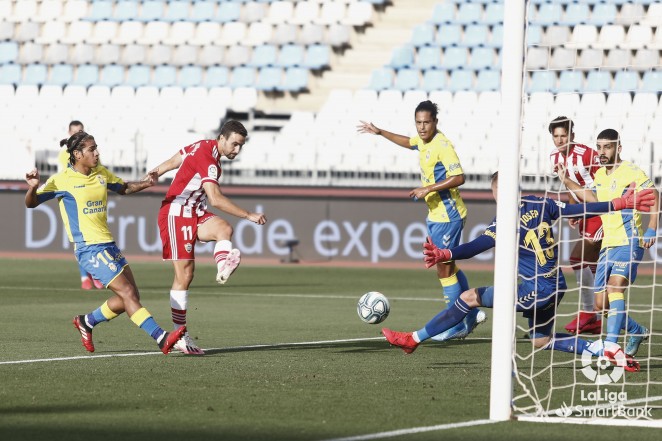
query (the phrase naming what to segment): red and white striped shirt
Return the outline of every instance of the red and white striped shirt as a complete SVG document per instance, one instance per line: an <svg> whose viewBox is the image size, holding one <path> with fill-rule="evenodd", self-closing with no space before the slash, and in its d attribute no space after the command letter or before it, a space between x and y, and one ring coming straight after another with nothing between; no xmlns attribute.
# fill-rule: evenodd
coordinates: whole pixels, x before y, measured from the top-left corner
<svg viewBox="0 0 662 441"><path fill-rule="evenodd" d="M204 182L219 182L221 177L220 155L218 151L218 145L216 140L202 140L181 149L182 162L170 186L165 198L162 202L162 207L170 204L169 214L179 216L190 217L194 215L201 216L207 209L207 199L203 187Z"/></svg>
<svg viewBox="0 0 662 441"><path fill-rule="evenodd" d="M556 165L560 163L564 164L570 179L579 185L585 188L589 187L593 182L595 172L600 168L599 157L597 151L585 145L572 143L569 147L567 154L565 156L556 148L550 155L550 159L553 171L556 171Z"/></svg>

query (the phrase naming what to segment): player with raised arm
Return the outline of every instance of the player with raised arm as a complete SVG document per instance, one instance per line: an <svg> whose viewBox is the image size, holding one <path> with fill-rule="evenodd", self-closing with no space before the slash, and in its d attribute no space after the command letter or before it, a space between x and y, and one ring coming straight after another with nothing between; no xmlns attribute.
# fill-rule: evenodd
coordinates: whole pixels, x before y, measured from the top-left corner
<svg viewBox="0 0 662 441"><path fill-rule="evenodd" d="M94 137L80 130L67 140L67 149L69 153L71 166L52 176L40 187L39 172L35 169L26 174L27 190L25 200L26 207L33 208L53 198L58 198L62 219L70 241L74 243L76 257L80 265L96 279L100 281L115 294L90 314L74 316L73 323L81 336L81 342L87 351L94 352L95 348L92 337L92 330L96 325L111 320L125 312L133 322L154 339L163 353L167 354L184 333L186 328L169 333L160 328L146 308L141 305L139 293L134 277L127 261L115 243L107 223L107 205L108 189L123 195L134 193L154 185L157 177L153 171L140 182L124 182L104 167L99 164L99 153Z"/></svg>
<svg viewBox="0 0 662 441"><path fill-rule="evenodd" d="M580 291L581 309L579 313L572 321L565 325L566 330L573 333L600 333L602 322L594 310L594 296L593 292L594 276L603 234L602 223L600 216L596 216L585 219L568 219L569 224L573 229L578 226L582 241L576 243L571 252L569 260L575 275ZM568 176L573 182L582 187L586 188L592 185L595 173L599 169L598 154L594 149L574 141L575 134L573 121L565 116L559 116L550 122L548 129L556 148L550 155L551 164L555 173L560 163L570 172ZM577 198L571 194L569 203L578 203Z"/></svg>
<svg viewBox="0 0 662 441"><path fill-rule="evenodd" d="M655 195L655 203L652 207L647 230L643 232L641 215L636 209L602 215L604 234L597 268L595 284L595 304L598 311L608 309L607 318L607 335L605 339L605 351L614 352L620 349L617 342L621 329L627 328L628 336L625 351L628 356L635 356L641 343L648 338L649 330L644 326L639 324L629 315L626 320L625 291L636 278L638 265L643 256L644 250L649 248L656 242L659 212L659 195L653 183L643 170L634 164L621 159L620 155L622 148L618 131L611 129L601 131L597 138L597 149L602 167L596 172L594 181L590 189L585 189L573 182L564 167L559 167L559 174L568 188L583 202L605 201L621 195L628 190L629 183L634 182L639 190L652 189Z"/></svg>
<svg viewBox="0 0 662 441"><path fill-rule="evenodd" d="M153 170L160 176L169 171L178 169L162 203L158 219L163 248L162 259L173 261L174 279L170 292L171 313L175 329L186 326L188 303L188 291L194 276L195 260L195 246L197 241L207 242L215 241L214 258L217 265L216 281L223 285L240 264L240 251L232 246L233 228L229 223L207 210L207 204L225 213L262 225L268 221L263 213L253 213L238 206L221 193L219 182L221 178L221 157L233 160L240 152L247 138L247 131L240 122L232 120L224 123L217 140L202 140L181 149ZM186 354L203 356L204 352L187 333L175 348Z"/></svg>
<svg viewBox="0 0 662 441"><path fill-rule="evenodd" d="M357 128L358 132L379 135L400 146L418 152L421 174L422 186L410 191L409 196L416 200L424 198L429 211L426 223L429 236L434 244L442 248L454 247L459 244L466 219L467 211L458 189L465 181L465 175L452 143L438 128L437 105L428 100L422 102L416 107L414 115L417 135L411 138L376 127L373 123L361 121ZM469 286L466 277L453 260L445 262L438 262L436 269L447 304L452 304ZM434 336L435 340L444 341L453 338L465 338L478 324L486 320L486 315L481 311L475 310L461 323L442 335Z"/></svg>
<svg viewBox="0 0 662 441"><path fill-rule="evenodd" d="M633 189L609 202L570 205L547 198L532 196L522 196L520 204L518 274L520 279L517 289L516 309L529 320L529 334L534 347L574 353L581 353L590 346L590 342L570 334L553 334L555 311L566 290L566 281L558 264L557 249L551 224L562 216L575 216L591 213L602 213L636 207L641 210L647 210L655 204L653 191L649 189L635 195ZM471 311L479 306L494 307L494 286L469 289L463 292L455 303L438 314L419 330L412 333L398 332L385 328L381 330L390 344L401 348L407 354L412 353L422 341L457 324ZM425 244L425 261L428 268L438 263L452 259L462 260L470 258L494 247L496 242L497 225L496 217L482 235L472 241L450 249L441 249L429 242ZM628 355L625 370L639 371L639 364ZM492 193L497 200L498 176L495 172L492 178Z"/></svg>

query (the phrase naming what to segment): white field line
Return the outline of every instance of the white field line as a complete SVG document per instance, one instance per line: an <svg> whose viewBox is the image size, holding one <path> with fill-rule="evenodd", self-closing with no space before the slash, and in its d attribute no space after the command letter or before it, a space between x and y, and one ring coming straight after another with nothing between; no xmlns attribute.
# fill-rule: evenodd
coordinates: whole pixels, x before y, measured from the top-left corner
<svg viewBox="0 0 662 441"><path fill-rule="evenodd" d="M483 425L496 423L498 421L488 420L475 420L465 422L444 424L429 426L408 428L363 435L354 436L330 439L324 441L359 441L380 439L413 434L436 431L446 430Z"/></svg>

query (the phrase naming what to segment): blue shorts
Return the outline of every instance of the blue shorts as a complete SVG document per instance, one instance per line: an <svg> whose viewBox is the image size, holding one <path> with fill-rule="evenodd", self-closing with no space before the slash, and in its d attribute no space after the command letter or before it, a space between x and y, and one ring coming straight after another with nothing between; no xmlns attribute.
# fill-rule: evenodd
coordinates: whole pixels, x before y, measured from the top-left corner
<svg viewBox="0 0 662 441"><path fill-rule="evenodd" d="M524 281L517 286L516 311L523 312L523 316L528 319L529 331L530 338L537 338L551 336L553 332L555 314L557 305L559 304L564 295L564 290L551 290L548 292L536 292L534 281ZM481 304L487 307L492 308L494 304L494 286L482 287L477 289Z"/></svg>
<svg viewBox="0 0 662 441"><path fill-rule="evenodd" d="M636 278L638 265L643 257L644 249L637 246L632 247L630 245L601 249L596 271L594 289L597 294L606 290L607 282L612 275L616 275L621 276L628 280L630 284L634 282Z"/></svg>
<svg viewBox="0 0 662 441"><path fill-rule="evenodd" d="M76 247L75 255L80 265L95 279L101 281L106 288L115 278L121 274L124 268L128 263L115 243L110 243L98 244Z"/></svg>
<svg viewBox="0 0 662 441"><path fill-rule="evenodd" d="M466 218L460 221L448 222L433 222L429 220L426 221L429 236L434 244L438 247L444 249L454 248L460 244L461 236L466 220Z"/></svg>

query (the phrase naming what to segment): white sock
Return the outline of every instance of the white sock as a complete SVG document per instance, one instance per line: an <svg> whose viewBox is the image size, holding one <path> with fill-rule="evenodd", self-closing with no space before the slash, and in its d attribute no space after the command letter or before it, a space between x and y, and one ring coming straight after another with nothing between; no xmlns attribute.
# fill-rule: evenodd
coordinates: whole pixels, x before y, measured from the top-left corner
<svg viewBox="0 0 662 441"><path fill-rule="evenodd" d="M177 329L185 325L186 321L186 315L188 295L188 290L170 290L170 297L171 311L174 328ZM183 314L178 311L184 311Z"/></svg>
<svg viewBox="0 0 662 441"><path fill-rule="evenodd" d="M221 240L216 242L214 249L214 258L217 265L218 270L220 271L224 264L228 254L232 248L232 242L228 240Z"/></svg>
<svg viewBox="0 0 662 441"><path fill-rule="evenodd" d="M420 337L419 337L417 332L416 331L412 333L412 336L415 342L420 343Z"/></svg>
<svg viewBox="0 0 662 441"><path fill-rule="evenodd" d="M593 290L594 286L594 275L591 270L589 266L584 266L581 271L582 275L582 286L580 291L582 311L588 312L592 312L594 308L594 294Z"/></svg>

